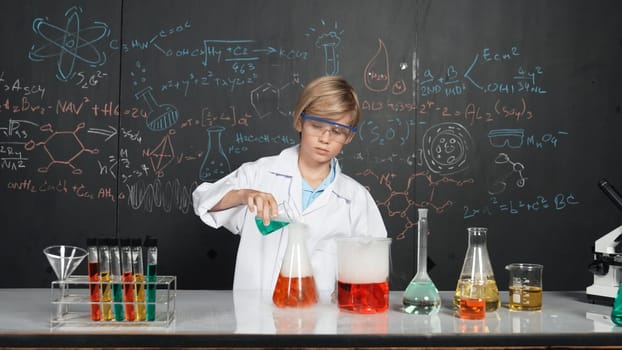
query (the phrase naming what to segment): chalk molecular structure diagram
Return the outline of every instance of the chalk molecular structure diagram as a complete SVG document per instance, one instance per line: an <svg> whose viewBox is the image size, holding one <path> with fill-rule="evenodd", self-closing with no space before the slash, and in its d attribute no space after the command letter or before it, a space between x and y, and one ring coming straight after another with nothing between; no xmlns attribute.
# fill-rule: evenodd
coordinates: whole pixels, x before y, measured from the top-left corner
<svg viewBox="0 0 622 350"><path fill-rule="evenodd" d="M33 22L33 31L45 40L45 44L38 47L32 46L28 56L33 62L39 62L52 57L58 57L57 62L57 78L62 81L68 81L76 74L75 70L76 60L85 63L94 67L102 65L106 62L106 56L93 45L103 38L108 36L110 32L107 24L95 21L93 25L84 28L80 28L80 18L81 8L74 6L65 12L67 20L64 28L52 24L43 18L36 18Z"/></svg>
<svg viewBox="0 0 622 350"><path fill-rule="evenodd" d="M77 135L78 131L85 127L85 123L83 122L78 124L73 131L54 131L51 124L46 124L40 127L41 131L52 133L46 140L38 142L31 140L27 142L24 146L26 150L30 151L38 146L42 146L51 160L47 166L38 168L38 172L47 173L52 165L56 164L67 165L72 169L72 173L76 175L82 174L82 169L77 168L72 162L84 153L96 154L100 153L98 149L87 149Z"/></svg>
<svg viewBox="0 0 622 350"><path fill-rule="evenodd" d="M167 134L163 137L159 144L152 150L147 150L142 153L149 158L152 168L158 177L163 177L165 168L172 163L175 159L175 150L172 141L171 136L176 134L175 130L169 130Z"/></svg>

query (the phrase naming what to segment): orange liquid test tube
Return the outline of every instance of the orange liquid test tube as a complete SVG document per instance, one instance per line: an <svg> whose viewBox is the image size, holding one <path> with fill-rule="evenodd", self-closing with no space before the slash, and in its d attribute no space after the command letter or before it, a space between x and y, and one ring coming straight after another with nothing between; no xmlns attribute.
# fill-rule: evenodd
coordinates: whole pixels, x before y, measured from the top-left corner
<svg viewBox="0 0 622 350"><path fill-rule="evenodd" d="M91 320L96 321L100 321L101 318L100 299L99 267L97 241L93 238L87 239L88 259L88 264L87 271L89 279L89 288L91 315Z"/></svg>

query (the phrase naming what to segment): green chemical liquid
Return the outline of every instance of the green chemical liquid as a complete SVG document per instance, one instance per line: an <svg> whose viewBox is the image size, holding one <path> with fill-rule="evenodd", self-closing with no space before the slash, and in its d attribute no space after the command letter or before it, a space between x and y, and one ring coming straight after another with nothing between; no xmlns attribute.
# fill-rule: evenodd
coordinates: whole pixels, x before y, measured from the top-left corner
<svg viewBox="0 0 622 350"><path fill-rule="evenodd" d="M156 317L156 285L155 283L157 279L156 273L157 265L153 264L148 264L146 270L147 273L146 278L147 285L146 288L146 321L154 321Z"/></svg>
<svg viewBox="0 0 622 350"><path fill-rule="evenodd" d="M117 321L124 321L124 311L122 301L123 303L123 293L122 284L114 283L112 286L113 301L114 319Z"/></svg>
<svg viewBox="0 0 622 350"><path fill-rule="evenodd" d="M611 314L611 318L614 323L619 326L622 326L622 283L621 283L618 288L618 292L614 302Z"/></svg>
<svg viewBox="0 0 622 350"><path fill-rule="evenodd" d="M270 221L269 225L265 226L263 222L263 218L259 217L255 217L256 226L257 226L259 230L262 235L267 235L289 224L290 223L286 221L272 220Z"/></svg>
<svg viewBox="0 0 622 350"><path fill-rule="evenodd" d="M404 311L411 314L423 315L427 315L435 313L439 311L441 304L441 302L437 288L432 281L411 281L404 293L403 299Z"/></svg>

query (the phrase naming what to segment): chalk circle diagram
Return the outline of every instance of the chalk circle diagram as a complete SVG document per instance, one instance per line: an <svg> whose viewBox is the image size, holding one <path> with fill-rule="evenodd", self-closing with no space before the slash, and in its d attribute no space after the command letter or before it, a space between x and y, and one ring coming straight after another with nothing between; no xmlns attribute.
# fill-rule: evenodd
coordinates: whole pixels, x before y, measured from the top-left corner
<svg viewBox="0 0 622 350"><path fill-rule="evenodd" d="M103 65L106 61L106 55L98 50L93 44L110 34L109 26L105 23L95 21L91 26L80 28L80 15L82 9L74 6L65 12L67 19L64 29L49 22L43 18L36 18L33 22L32 30L46 42L40 46L33 45L30 50L28 56L33 61L38 62L43 61L48 58L57 57L57 78L62 81L68 81L76 74L75 67L77 62L81 62L94 67Z"/></svg>
<svg viewBox="0 0 622 350"><path fill-rule="evenodd" d="M422 142L423 157L429 170L440 175L451 175L465 170L469 167L468 160L468 156L473 141L469 132L461 124L448 122L435 125L426 130Z"/></svg>

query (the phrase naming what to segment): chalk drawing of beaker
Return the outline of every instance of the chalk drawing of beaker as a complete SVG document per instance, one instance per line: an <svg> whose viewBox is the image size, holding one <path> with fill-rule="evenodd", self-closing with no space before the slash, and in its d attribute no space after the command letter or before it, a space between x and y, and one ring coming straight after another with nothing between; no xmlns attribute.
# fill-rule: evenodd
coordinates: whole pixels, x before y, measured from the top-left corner
<svg viewBox="0 0 622 350"><path fill-rule="evenodd" d="M138 100L142 97L147 106L147 127L154 131L160 131L168 129L175 124L178 120L179 113L175 106L168 104L159 104L155 99L152 92L154 90L149 86L135 94L135 98Z"/></svg>
<svg viewBox="0 0 622 350"><path fill-rule="evenodd" d="M200 169L199 178L203 181L213 182L219 179L231 171L229 161L222 147L221 140L222 132L226 129L221 126L213 126L207 129L208 133L208 142L206 154L203 161Z"/></svg>

